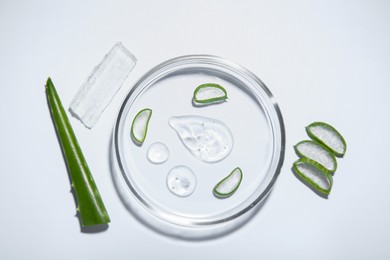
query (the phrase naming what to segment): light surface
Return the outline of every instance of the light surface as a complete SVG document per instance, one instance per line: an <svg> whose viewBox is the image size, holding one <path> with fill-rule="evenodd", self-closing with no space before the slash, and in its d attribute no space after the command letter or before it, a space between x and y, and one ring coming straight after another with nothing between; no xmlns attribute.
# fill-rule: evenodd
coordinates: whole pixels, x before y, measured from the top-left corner
<svg viewBox="0 0 390 260"><path fill-rule="evenodd" d="M222 254L224 259L390 259L390 215L388 150L390 139L386 131L389 127L390 95L390 2L384 1L221 1L109 1L105 2L57 1L1 1L0 6L0 84L2 101L0 105L1 127L0 163L1 182L0 197L2 230L0 234L0 259L219 259ZM150 68L165 60L178 56L199 53L213 54L232 60L250 69L269 87L280 105L286 128L286 156L283 169L266 203L252 220L234 233L215 240L191 242L167 238L152 231L133 218L122 204L113 184L107 159L112 128L119 105L133 83ZM81 232L75 213L75 206L66 169L45 99L44 83L50 75L66 108L92 69L119 40L138 58L138 63L94 128L90 131L74 118L70 119L112 221L108 229L97 233ZM318 196L298 180L291 172L292 163L297 159L292 146L307 137L304 127L315 121L331 123L345 138L348 146L345 158L339 159L331 194L327 200Z"/></svg>

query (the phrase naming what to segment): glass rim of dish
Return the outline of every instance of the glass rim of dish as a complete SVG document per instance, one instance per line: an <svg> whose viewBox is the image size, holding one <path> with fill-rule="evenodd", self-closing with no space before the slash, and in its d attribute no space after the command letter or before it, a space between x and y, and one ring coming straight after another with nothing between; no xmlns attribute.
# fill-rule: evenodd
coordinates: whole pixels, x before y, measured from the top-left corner
<svg viewBox="0 0 390 260"><path fill-rule="evenodd" d="M177 225L185 227L206 227L226 223L238 218L253 209L265 199L271 190L281 170L284 161L285 145L285 130L282 115L278 104L270 91L267 87L257 76L247 69L235 63L220 57L211 55L185 55L168 60L154 67L141 77L133 86L125 98L120 108L115 122L113 134L113 150L120 177L125 183L136 200L147 211L159 219ZM125 168L122 162L119 133L125 117L127 104L131 98L136 99L139 94L146 88L159 80L172 73L181 66L191 66L191 64L210 66L216 70L220 67L228 70L250 81L255 85L257 89L250 89L250 91L259 91L267 99L268 107L265 112L272 127L274 146L272 159L273 169L272 173L268 172L264 179L269 178L268 182L258 195L237 210L231 210L225 214L218 215L213 218L194 218L183 215L179 215L169 212L165 212L162 208L157 208L140 194L131 182L127 177ZM278 149L274 149L277 141ZM144 83L149 81L149 84ZM277 140L274 136L277 135ZM256 95L258 100L260 98Z"/></svg>

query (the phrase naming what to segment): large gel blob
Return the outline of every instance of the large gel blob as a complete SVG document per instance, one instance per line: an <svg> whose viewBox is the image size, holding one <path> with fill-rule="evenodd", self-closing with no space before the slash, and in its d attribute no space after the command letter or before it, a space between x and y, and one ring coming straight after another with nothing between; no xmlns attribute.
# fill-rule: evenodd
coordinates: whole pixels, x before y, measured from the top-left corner
<svg viewBox="0 0 390 260"><path fill-rule="evenodd" d="M177 133L185 147L196 157L201 160L207 162L215 162L223 159L228 156L232 149L233 145L233 137L231 132L227 126L221 121L214 119L205 117L188 115L190 116L183 116L171 117L169 120L169 124Z"/></svg>

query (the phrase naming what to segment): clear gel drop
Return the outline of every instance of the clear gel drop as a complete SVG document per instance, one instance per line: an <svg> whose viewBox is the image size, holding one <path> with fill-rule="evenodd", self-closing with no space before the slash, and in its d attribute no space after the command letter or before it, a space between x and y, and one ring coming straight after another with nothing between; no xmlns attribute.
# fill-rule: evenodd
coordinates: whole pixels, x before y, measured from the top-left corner
<svg viewBox="0 0 390 260"><path fill-rule="evenodd" d="M170 155L170 154L169 150L165 144L158 142L154 142L156 143L151 144L149 148L147 153L147 157L150 162L154 164L161 164L167 161Z"/></svg>
<svg viewBox="0 0 390 260"><path fill-rule="evenodd" d="M232 149L233 145L233 137L227 125L216 119L198 116L178 116L169 118L169 124L177 133L185 146L194 156L203 161L208 162L214 162L219 161L228 156Z"/></svg>
<svg viewBox="0 0 390 260"><path fill-rule="evenodd" d="M192 194L196 188L197 180L195 175L191 169L185 166L181 165L175 167L171 169L167 176L167 186L170 191L175 195L181 197L186 197Z"/></svg>

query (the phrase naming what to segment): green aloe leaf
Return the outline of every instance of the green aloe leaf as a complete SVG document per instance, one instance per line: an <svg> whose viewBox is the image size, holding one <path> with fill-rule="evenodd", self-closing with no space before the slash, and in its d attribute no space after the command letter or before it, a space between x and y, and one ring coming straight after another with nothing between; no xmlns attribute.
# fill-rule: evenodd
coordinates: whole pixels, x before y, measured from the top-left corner
<svg viewBox="0 0 390 260"><path fill-rule="evenodd" d="M49 77L46 84L46 92L49 105L52 116L53 122L55 126L66 161L71 178L71 185L74 190L78 206L77 210L80 215L81 226L89 226L99 224L106 224L110 222L109 216L106 210L99 192L84 157L74 133L53 83Z"/></svg>

